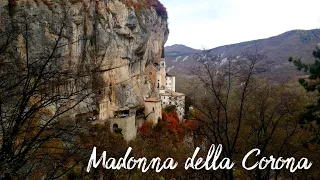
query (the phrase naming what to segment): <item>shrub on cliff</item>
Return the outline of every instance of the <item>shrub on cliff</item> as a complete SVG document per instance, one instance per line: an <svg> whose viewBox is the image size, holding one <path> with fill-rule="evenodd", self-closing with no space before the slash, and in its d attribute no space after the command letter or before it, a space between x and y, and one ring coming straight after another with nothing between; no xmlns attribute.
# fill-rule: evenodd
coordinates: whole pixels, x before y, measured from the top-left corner
<svg viewBox="0 0 320 180"><path fill-rule="evenodd" d="M141 11L141 10L154 8L158 15L162 17L162 18L166 20L168 18L168 14L166 9L162 3L160 1L156 0L140 0L136 1L130 0L126 0L125 4L126 3L129 7L130 6L134 7L137 11Z"/></svg>

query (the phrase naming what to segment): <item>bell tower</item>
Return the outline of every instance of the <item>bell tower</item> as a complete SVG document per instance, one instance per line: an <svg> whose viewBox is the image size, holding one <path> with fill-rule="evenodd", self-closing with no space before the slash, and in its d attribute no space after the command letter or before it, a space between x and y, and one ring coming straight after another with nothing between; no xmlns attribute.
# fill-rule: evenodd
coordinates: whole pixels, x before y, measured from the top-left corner
<svg viewBox="0 0 320 180"><path fill-rule="evenodd" d="M160 62L160 86L159 88L161 89L165 89L166 77L166 72L165 57L164 48L163 46L162 51Z"/></svg>

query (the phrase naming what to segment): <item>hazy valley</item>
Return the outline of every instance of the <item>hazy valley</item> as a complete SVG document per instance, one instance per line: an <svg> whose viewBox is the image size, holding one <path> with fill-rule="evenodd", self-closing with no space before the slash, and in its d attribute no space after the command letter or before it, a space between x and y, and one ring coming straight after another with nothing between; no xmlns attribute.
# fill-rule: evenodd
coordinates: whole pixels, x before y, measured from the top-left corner
<svg viewBox="0 0 320 180"><path fill-rule="evenodd" d="M296 76L304 74L301 72L297 71L295 67L287 61L289 57L300 58L305 62L312 62L314 59L312 55L312 52L320 41L319 37L320 33L320 29L315 29L313 30L292 30L279 35L268 38L238 43L236 44L226 45L210 49L205 49L210 51L210 54L217 56L221 56L221 58L241 59L244 53L248 52L253 54L257 53L267 57L258 65L262 68L258 76L277 82L287 82ZM181 78L192 76L188 69L192 67L200 64L194 59L194 55L203 53L201 49L195 49L182 45L165 46L167 66L170 74L173 74L179 77L178 80L183 81Z"/></svg>

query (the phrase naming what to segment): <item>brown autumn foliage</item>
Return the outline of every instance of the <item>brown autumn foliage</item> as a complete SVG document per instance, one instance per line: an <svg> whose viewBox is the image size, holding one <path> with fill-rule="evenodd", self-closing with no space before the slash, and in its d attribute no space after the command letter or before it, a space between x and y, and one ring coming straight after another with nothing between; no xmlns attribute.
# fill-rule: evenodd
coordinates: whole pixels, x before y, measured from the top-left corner
<svg viewBox="0 0 320 180"><path fill-rule="evenodd" d="M130 0L126 0L126 4L133 7L137 10L140 11L144 9L147 9L154 8L158 15L162 17L163 19L167 19L168 18L168 14L166 9L162 3L158 0L142 0L136 1Z"/></svg>

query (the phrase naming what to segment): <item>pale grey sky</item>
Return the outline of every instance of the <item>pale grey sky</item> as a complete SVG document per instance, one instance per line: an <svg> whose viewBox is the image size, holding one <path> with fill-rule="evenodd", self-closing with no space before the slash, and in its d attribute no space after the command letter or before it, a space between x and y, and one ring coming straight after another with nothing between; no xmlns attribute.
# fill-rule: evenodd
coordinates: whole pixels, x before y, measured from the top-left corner
<svg viewBox="0 0 320 180"><path fill-rule="evenodd" d="M169 16L169 24L170 34L166 46L176 44L183 44L193 48L211 48L223 45L264 38L277 35L290 30L297 29L314 29L320 27L320 0L160 0L167 8Z"/></svg>

